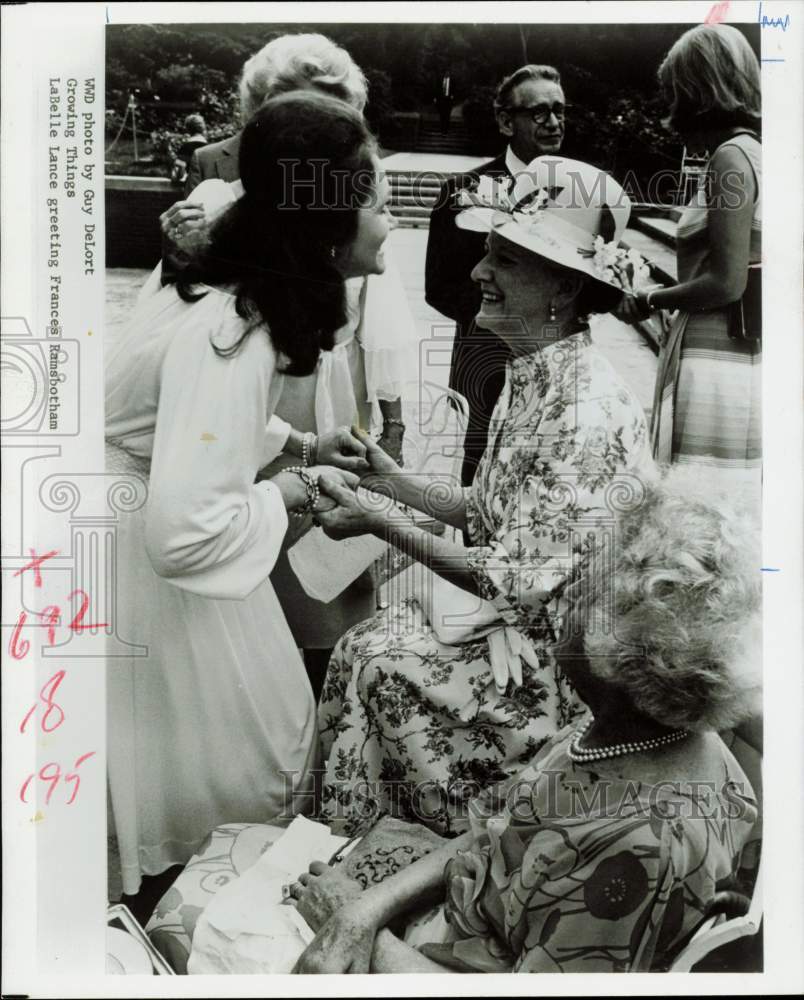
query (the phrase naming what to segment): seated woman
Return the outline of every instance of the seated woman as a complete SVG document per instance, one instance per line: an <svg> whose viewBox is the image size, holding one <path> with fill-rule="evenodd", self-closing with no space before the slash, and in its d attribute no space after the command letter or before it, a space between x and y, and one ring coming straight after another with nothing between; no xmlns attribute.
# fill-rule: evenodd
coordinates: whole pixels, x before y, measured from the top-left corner
<svg viewBox="0 0 804 1000"><path fill-rule="evenodd" d="M608 585L585 585L595 562L589 558L568 594L573 614L567 617L555 658L591 712L582 725L567 727L516 778L471 804L472 829L362 894L336 870L316 863L290 888L301 913L318 934L296 965L296 972L519 972L660 971L704 916L718 888L731 877L757 815L750 784L717 733L756 712L760 698L760 642L758 622L761 594L758 539L747 518L700 498L688 471L649 486L617 523ZM441 904L404 935L416 948L390 931L425 904Z"/></svg>
<svg viewBox="0 0 804 1000"><path fill-rule="evenodd" d="M494 187L471 195L474 207L459 216L459 225L489 231L488 252L472 274L483 290L478 323L508 341L515 356L490 426L489 443L470 489L404 473L378 448L365 441L374 476L364 484L468 533L472 543L469 549L425 533L396 508L389 511L323 477L321 486L339 505L318 520L333 538L369 532L392 542L458 588L449 601L466 622L483 615L485 628L458 645L439 639L436 607L426 616L420 602L406 602L348 631L334 651L319 708L319 723L326 766L321 817L353 834L384 810L401 818L426 819L438 832L454 833L469 796L519 770L542 746L581 711L577 700L543 650L553 643L562 612L560 588L597 525L611 520L610 504L615 492L652 473L644 415L634 396L592 344L586 320L590 312L605 312L619 302L627 275L607 265L610 243L598 254L603 240L618 241L627 223L631 203L614 179L581 162L552 158L534 161L509 195ZM442 587L438 580L424 582L436 594Z"/></svg>

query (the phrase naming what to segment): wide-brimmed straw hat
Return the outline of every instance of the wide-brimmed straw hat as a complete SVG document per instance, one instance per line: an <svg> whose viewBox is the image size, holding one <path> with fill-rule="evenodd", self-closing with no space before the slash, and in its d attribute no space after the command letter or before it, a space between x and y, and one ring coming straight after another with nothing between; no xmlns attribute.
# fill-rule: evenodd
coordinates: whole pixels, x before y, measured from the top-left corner
<svg viewBox="0 0 804 1000"><path fill-rule="evenodd" d="M481 232L494 232L532 252L559 264L585 273L612 286L630 291L635 271L642 271L644 263L637 253L617 248L630 216L631 202L624 190L610 175L584 162L560 157L542 156L533 160L514 180L481 176L476 186L461 190L459 204L465 208L457 217L458 227ZM628 278L623 274L621 264L631 264Z"/></svg>

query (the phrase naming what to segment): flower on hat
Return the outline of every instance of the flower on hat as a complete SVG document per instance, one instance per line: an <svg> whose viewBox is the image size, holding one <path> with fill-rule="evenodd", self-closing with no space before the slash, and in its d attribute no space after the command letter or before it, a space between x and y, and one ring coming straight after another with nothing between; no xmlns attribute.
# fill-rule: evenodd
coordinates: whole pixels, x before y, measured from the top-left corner
<svg viewBox="0 0 804 1000"><path fill-rule="evenodd" d="M638 251L621 247L613 241L607 242L599 234L594 240L592 250L578 248L578 253L585 257L591 257L594 269L602 281L614 285L631 294L652 285L650 270L645 260Z"/></svg>
<svg viewBox="0 0 804 1000"><path fill-rule="evenodd" d="M525 193L515 198L510 187L510 178L481 176L474 187L461 190L458 195L458 205L463 208L487 208L503 215L504 219L494 220L495 224L513 221L529 228L540 219L540 212L547 206L549 199L549 191L544 188L537 188L533 182L529 185L525 184ZM525 180L529 180L528 175L523 175Z"/></svg>

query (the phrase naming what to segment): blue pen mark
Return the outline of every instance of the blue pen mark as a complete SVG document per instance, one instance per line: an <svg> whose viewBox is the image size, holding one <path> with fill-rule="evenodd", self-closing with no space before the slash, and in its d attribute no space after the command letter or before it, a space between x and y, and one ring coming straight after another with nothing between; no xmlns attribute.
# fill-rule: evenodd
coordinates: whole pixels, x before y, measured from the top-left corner
<svg viewBox="0 0 804 1000"><path fill-rule="evenodd" d="M781 572L780 568L766 567L762 567L761 570L763 572Z"/></svg>
<svg viewBox="0 0 804 1000"><path fill-rule="evenodd" d="M785 59L781 58L763 58L760 62L766 62L781 63L785 62Z"/></svg>
<svg viewBox="0 0 804 1000"><path fill-rule="evenodd" d="M787 14L783 16L769 17L762 13L763 0L759 0L757 21L762 28L781 28L782 31L786 31L790 24L790 15ZM771 60L762 60L766 62Z"/></svg>

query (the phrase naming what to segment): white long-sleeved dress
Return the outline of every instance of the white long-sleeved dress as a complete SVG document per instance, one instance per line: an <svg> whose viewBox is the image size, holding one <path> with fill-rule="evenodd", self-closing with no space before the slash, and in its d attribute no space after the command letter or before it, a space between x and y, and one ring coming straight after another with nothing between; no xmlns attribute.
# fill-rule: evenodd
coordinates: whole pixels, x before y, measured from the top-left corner
<svg viewBox="0 0 804 1000"><path fill-rule="evenodd" d="M147 655L108 659L108 768L112 827L118 840L124 893L137 892L142 874L154 874L188 859L215 825L225 820L265 821L305 808L305 798L289 794L307 787L317 751L315 707L305 670L269 578L287 528L287 515L278 489L268 481L255 484L256 474L283 448L290 427L272 415L284 383L267 331L255 328L235 355L223 359L212 348L235 344L248 325L236 312L234 296L215 288L194 305L183 302L171 286L140 299L125 336L108 363L106 381L107 469L142 475L149 487L145 507L121 518L118 533L118 636L148 649Z"/></svg>

